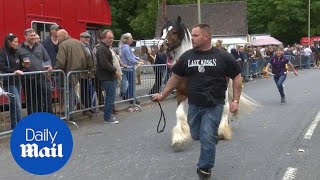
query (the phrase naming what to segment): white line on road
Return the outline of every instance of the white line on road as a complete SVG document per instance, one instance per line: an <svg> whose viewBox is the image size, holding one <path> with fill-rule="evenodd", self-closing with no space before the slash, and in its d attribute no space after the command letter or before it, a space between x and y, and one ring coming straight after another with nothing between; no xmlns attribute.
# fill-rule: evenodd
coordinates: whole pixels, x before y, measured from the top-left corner
<svg viewBox="0 0 320 180"><path fill-rule="evenodd" d="M293 180L296 176L297 168L288 167L286 172L285 175L284 175L282 180Z"/></svg>
<svg viewBox="0 0 320 180"><path fill-rule="evenodd" d="M311 139L312 136L314 131L315 130L317 126L320 121L320 112L318 112L317 117L316 115L315 119L309 127L307 132L305 133L304 138L305 139Z"/></svg>

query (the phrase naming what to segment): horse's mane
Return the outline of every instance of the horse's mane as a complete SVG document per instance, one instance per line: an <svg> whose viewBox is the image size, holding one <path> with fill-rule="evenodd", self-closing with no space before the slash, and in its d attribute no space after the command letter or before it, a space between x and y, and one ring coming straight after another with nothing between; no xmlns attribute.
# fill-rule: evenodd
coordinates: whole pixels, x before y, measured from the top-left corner
<svg viewBox="0 0 320 180"><path fill-rule="evenodd" d="M167 52L173 59L174 63L178 60L181 55L182 54L186 51L192 48L191 36L190 32L186 27L181 21L181 17L179 15L178 18L175 22L175 20L171 20L167 21L163 27L162 34L161 33L162 39L166 39L167 37L167 33L172 30L174 30L178 33L177 34L179 40L173 44L168 45Z"/></svg>

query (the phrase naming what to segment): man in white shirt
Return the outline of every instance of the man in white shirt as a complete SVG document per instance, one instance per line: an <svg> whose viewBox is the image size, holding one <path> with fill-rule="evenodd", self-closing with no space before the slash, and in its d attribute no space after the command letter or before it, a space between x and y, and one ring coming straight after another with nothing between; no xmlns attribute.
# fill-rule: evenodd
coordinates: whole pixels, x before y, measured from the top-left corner
<svg viewBox="0 0 320 180"><path fill-rule="evenodd" d="M303 53L304 51L305 67L306 69L310 69L310 68L311 59L312 51L308 45L304 48Z"/></svg>

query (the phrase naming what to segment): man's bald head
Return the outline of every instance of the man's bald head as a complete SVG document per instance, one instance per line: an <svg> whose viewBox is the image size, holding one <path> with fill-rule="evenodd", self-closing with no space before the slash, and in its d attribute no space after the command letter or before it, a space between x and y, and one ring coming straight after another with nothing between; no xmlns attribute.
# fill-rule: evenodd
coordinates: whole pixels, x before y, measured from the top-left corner
<svg viewBox="0 0 320 180"><path fill-rule="evenodd" d="M60 44L63 40L64 40L68 38L69 37L70 37L68 33L65 29L60 29L62 30L57 31L57 38Z"/></svg>

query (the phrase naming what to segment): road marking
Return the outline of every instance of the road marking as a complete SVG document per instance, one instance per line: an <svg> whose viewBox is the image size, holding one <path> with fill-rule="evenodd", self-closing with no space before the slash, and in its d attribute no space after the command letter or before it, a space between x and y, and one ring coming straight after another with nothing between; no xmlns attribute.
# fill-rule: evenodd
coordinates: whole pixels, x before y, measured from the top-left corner
<svg viewBox="0 0 320 180"><path fill-rule="evenodd" d="M285 175L284 175L282 180L292 180L296 177L297 169L297 168L288 167L286 172Z"/></svg>
<svg viewBox="0 0 320 180"><path fill-rule="evenodd" d="M307 132L305 133L304 138L305 139L311 139L312 136L314 131L315 130L317 126L320 121L320 112L318 112L317 117L316 115L315 119L309 127Z"/></svg>

